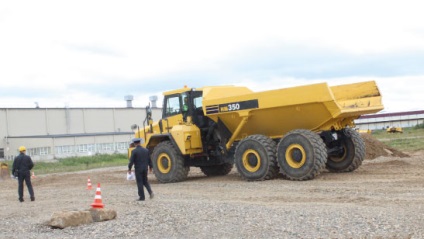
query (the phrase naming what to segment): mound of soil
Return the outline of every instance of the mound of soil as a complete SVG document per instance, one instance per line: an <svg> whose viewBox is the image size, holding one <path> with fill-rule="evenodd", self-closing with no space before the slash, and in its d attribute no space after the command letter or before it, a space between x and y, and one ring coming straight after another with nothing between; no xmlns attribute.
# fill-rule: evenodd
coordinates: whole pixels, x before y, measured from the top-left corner
<svg viewBox="0 0 424 239"><path fill-rule="evenodd" d="M362 137L364 141L366 148L366 154L365 159L374 159L381 156L401 157L409 157L409 155L391 147L374 138L372 135L364 133L365 134L361 134Z"/></svg>

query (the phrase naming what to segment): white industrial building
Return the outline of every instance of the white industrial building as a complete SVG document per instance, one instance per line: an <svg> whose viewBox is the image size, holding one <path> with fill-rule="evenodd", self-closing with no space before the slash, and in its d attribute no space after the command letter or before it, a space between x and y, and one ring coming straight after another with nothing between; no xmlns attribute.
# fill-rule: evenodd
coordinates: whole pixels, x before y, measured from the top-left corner
<svg viewBox="0 0 424 239"><path fill-rule="evenodd" d="M136 124L142 127L146 114L145 108L132 108L130 105L126 108L0 108L0 160L12 160L18 153L18 147L22 145L26 146L28 154L32 157L34 161L76 156L92 155L99 153L126 153L130 142L134 134L131 129L131 125ZM161 109L153 107L152 112L153 119L156 120L161 117Z"/></svg>
<svg viewBox="0 0 424 239"><path fill-rule="evenodd" d="M368 130L385 129L391 127L400 127L404 128L413 127L419 124L424 124L424 110L419 111L414 111L391 113L386 113L367 115L362 115L359 119L355 120L356 126L361 130Z"/></svg>

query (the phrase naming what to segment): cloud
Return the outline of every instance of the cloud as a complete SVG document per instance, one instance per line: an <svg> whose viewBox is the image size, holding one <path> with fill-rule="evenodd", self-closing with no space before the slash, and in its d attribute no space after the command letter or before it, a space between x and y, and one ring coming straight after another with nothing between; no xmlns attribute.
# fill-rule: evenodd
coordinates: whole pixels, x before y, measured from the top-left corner
<svg viewBox="0 0 424 239"><path fill-rule="evenodd" d="M72 44L68 45L64 44L65 47L69 48L69 50L74 51L79 51L86 52L92 54L97 54L105 56L120 57L122 57L122 53L119 52L113 49L112 47L104 46L98 44L92 45L74 45Z"/></svg>
<svg viewBox="0 0 424 239"><path fill-rule="evenodd" d="M343 82L349 79L389 79L393 86L395 79L408 81L414 79L414 87L400 85L408 95L416 95L418 77L424 75L421 65L424 59L424 30L420 1L406 0L402 2L357 0L353 4L334 0L312 1L307 0L293 1L200 1L189 0L175 1L131 1L120 2L104 0L63 2L50 0L39 1L7 1L0 10L0 58L1 72L0 107L32 107L34 101L39 101L41 106L61 106L68 101L72 107L124 106L123 95L131 94L137 97L133 105L146 106L148 96L184 86L196 87L208 85L224 85L254 82L258 84L273 83L282 87L291 82L295 85L313 82L317 80ZM22 92L22 97L14 97L14 92Z"/></svg>
<svg viewBox="0 0 424 239"><path fill-rule="evenodd" d="M337 50L319 47L314 48L300 45L284 44L275 46L253 49L245 49L223 63L225 68L251 75L266 77L267 78L274 75L286 77L307 78L325 78L370 75L379 76L408 75L419 75L424 74L424 70L421 66L424 61L424 50L411 52L406 51L398 52L392 52L377 54L367 54L357 55Z"/></svg>

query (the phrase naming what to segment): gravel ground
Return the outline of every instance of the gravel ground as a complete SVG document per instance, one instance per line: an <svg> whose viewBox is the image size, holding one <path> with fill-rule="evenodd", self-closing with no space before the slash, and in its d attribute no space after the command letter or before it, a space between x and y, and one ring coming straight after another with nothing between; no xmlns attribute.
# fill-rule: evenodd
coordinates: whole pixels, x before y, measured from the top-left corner
<svg viewBox="0 0 424 239"><path fill-rule="evenodd" d="M152 173L149 177L155 194L155 199L137 202L136 182L126 180L126 166L72 173L43 175L33 179L36 201L30 202L25 188L26 202L18 203L17 180L6 180L1 182L0 238L424 238L424 151L407 158L382 157L372 160L368 160L356 171L352 173L337 174L324 172L314 180L299 182L278 179L260 182L246 182L239 177L235 169L227 176L217 177L206 177L197 168L192 168L187 181L171 184L159 184ZM54 211L88 209L93 202L97 183L101 183L102 200L106 207L117 211L118 217L114 220L62 229L53 229L46 225ZM86 191L86 186L88 175L95 189Z"/></svg>

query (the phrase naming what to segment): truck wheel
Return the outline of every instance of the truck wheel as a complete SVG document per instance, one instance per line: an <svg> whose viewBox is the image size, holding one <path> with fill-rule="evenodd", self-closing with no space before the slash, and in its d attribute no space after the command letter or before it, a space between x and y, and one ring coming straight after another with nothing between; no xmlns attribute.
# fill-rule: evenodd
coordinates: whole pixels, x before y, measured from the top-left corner
<svg viewBox="0 0 424 239"><path fill-rule="evenodd" d="M329 171L334 172L350 172L356 170L362 163L365 157L365 145L363 140L359 133L354 130L349 128L345 128L342 132L341 145L343 149L339 155L332 155L328 157L326 166Z"/></svg>
<svg viewBox="0 0 424 239"><path fill-rule="evenodd" d="M276 177L278 173L278 166L275 153L276 143L271 139L263 135L251 135L240 141L237 146L235 153L235 162L238 172L241 176L243 178L249 181L261 180L265 180L272 179Z"/></svg>
<svg viewBox="0 0 424 239"><path fill-rule="evenodd" d="M151 158L154 170L154 173L159 182L164 183L169 183L182 181L186 179L189 171L189 167L184 166L184 160L182 156L174 147L172 143L168 141L165 141L158 144L154 149Z"/></svg>
<svg viewBox="0 0 424 239"><path fill-rule="evenodd" d="M287 179L294 180L309 180L315 178L325 167L327 159L327 153L325 144L319 135L308 130L293 130L283 137L278 144L277 149L277 156L279 165L283 174Z"/></svg>
<svg viewBox="0 0 424 239"><path fill-rule="evenodd" d="M232 170L233 166L233 164L227 163L223 163L225 164L210 166L204 166L200 167L202 172L207 176L221 176L226 175Z"/></svg>

